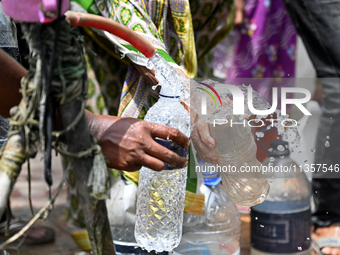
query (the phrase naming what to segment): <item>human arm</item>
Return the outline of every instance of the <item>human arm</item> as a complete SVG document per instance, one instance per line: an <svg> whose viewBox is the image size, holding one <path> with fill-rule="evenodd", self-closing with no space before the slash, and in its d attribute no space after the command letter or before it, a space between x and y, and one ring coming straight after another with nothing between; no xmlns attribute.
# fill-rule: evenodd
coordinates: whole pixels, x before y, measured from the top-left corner
<svg viewBox="0 0 340 255"><path fill-rule="evenodd" d="M116 169L133 170L137 170L144 164L152 169L161 170L164 166L163 161L181 166L187 165L187 159L183 158L159 145L153 139L155 136L166 139L168 135L170 139L186 147L189 145L189 139L175 129L158 125L153 124L135 119L96 115L86 111L85 113L88 121L90 130L94 133L104 154L109 160L108 166ZM19 104L21 97L19 91L21 78L27 73L27 70L0 49L0 114L9 118L9 111L11 107Z"/></svg>
<svg viewBox="0 0 340 255"><path fill-rule="evenodd" d="M23 67L14 59L1 49L0 50L0 109L0 115L5 117L9 117L9 112L12 107L19 104L21 98L21 94L19 92L20 86L20 82L22 77L27 74L27 70Z"/></svg>

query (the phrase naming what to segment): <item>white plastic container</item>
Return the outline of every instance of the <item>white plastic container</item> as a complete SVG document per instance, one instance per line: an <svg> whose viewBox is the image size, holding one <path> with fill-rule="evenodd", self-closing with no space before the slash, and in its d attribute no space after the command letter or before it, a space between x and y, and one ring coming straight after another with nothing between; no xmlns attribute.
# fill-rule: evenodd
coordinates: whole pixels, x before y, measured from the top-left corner
<svg viewBox="0 0 340 255"><path fill-rule="evenodd" d="M274 169L271 181L271 189L267 198L262 204L252 207L251 212L251 242L252 246L251 251L251 255L272 255L276 254L305 255L310 254L310 229L311 225L310 218L310 201L311 191L310 184L303 170L300 169L293 160L288 157L290 153L287 142L281 141L272 141L271 144L273 151L269 153L269 157L263 163L264 166L273 167L267 169Z"/></svg>
<svg viewBox="0 0 340 255"><path fill-rule="evenodd" d="M202 215L198 215L186 213L184 214L183 231L183 235L181 243L175 250L176 253L183 255L236 255L240 253L240 246L239 242L241 227L240 215L236 206L230 201L226 192L221 182L221 177L216 177L218 178L205 179L206 182L201 185L200 192L205 195L205 207Z"/></svg>

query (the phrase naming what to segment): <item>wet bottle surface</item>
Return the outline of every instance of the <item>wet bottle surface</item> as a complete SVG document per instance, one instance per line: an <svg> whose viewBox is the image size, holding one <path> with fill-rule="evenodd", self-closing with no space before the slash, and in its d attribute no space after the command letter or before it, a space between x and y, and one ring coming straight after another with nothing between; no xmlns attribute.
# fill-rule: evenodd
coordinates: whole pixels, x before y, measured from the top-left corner
<svg viewBox="0 0 340 255"><path fill-rule="evenodd" d="M262 203L251 208L251 254L255 255L284 254L310 254L310 197L311 193L310 188L310 184L303 171L301 171L294 161L289 158L289 153L288 143L283 141L273 141L271 144L272 152L269 153L269 157L263 163L264 166L268 166L268 172L271 171L271 186L269 194L266 200Z"/></svg>
<svg viewBox="0 0 340 255"><path fill-rule="evenodd" d="M111 194L110 199L106 199L106 205L108 209L108 215L111 227L111 231L113 240L115 245L117 255L142 255L147 254L152 255L156 255L155 252L148 253L147 251L140 248L136 242L134 234L136 215L137 186L133 183L125 179L123 175L121 175L113 181L111 188ZM157 253L159 255L168 255L167 251L162 253Z"/></svg>
<svg viewBox="0 0 340 255"><path fill-rule="evenodd" d="M149 251L153 250L157 252L172 251L180 242L182 235L182 229L184 205L187 174L187 167L177 167L166 163L164 170L157 172L145 167L141 168L139 175L137 206L136 216L135 235L136 240L139 246ZM189 114L179 100L179 92L176 88L175 84L171 83L163 77L159 77L157 71L160 67L164 68L163 73L169 72L171 76L172 71L167 69L166 64L163 59L158 58L156 65L156 77L160 82L161 86L160 97L157 103L149 109L145 117L146 121L176 128L189 137L190 131L190 118ZM176 153L182 156L187 156L188 152L188 148L184 148L172 141L156 138L155 140L163 146ZM157 128L156 124L153 128Z"/></svg>
<svg viewBox="0 0 340 255"><path fill-rule="evenodd" d="M217 169L221 172L222 182L227 192L230 199L234 204L245 207L249 207L263 202L266 198L269 191L269 184L265 174L261 170L261 165L256 158L256 145L249 126L235 125L231 126L229 123L232 121L236 122L240 122L244 121L243 116L241 117L230 115L227 120L229 124L215 125L209 124L210 133L216 142L216 146L214 150L219 156L220 163ZM256 169L256 171L249 172L248 169Z"/></svg>

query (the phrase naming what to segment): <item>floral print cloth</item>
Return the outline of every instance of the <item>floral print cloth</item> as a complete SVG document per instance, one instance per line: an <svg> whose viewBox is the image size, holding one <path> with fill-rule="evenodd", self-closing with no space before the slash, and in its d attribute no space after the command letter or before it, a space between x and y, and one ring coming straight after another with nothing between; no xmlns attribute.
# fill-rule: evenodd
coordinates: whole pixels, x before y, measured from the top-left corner
<svg viewBox="0 0 340 255"><path fill-rule="evenodd" d="M272 100L272 87L278 88L290 86L294 86L294 79L282 79L285 78L294 78L295 74L296 42L297 33L291 20L286 10L282 0L246 0L245 19L244 24L238 27L233 31L236 47L228 54L230 67L223 70L226 74L227 78L226 82L230 82L230 78L236 78L239 83L245 78L262 78L259 82L253 81L251 84L254 90L260 93L270 104ZM223 63L224 59L217 56L217 65ZM224 42L230 44L231 40ZM271 79L262 79L263 78L273 78ZM249 80L245 80L249 84Z"/></svg>

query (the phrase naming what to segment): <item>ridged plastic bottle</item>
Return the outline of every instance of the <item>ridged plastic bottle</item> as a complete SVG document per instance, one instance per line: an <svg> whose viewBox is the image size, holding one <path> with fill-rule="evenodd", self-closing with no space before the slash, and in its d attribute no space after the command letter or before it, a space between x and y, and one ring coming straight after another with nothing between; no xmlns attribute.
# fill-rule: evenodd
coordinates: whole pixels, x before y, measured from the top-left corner
<svg viewBox="0 0 340 255"><path fill-rule="evenodd" d="M241 224L240 215L237 208L230 200L221 182L221 178L217 176L213 177L214 173L210 174L204 174L205 180L200 186L199 190L205 197L205 202L203 214L199 215L187 213L184 214L183 229L183 235L181 243L175 250L176 254L185 255L236 255L240 254L240 245L239 241L241 229ZM200 163L207 166L212 164L206 163Z"/></svg>
<svg viewBox="0 0 340 255"><path fill-rule="evenodd" d="M252 207L251 212L251 242L252 246L251 251L251 255L270 255L279 254L302 255L310 254L310 184L304 173L289 156L290 152L288 147L288 143L283 141L271 141L272 152L268 153L270 157L263 162L263 166L268 166L268 171L273 171L271 188L267 199L262 204Z"/></svg>
<svg viewBox="0 0 340 255"><path fill-rule="evenodd" d="M153 250L157 252L168 251L172 251L180 243L182 232L183 215L187 172L187 167L179 168L169 164L165 164L164 170L157 172L145 167L141 168L139 176L137 206L136 216L135 237L139 246L149 251ZM180 92L180 88L176 88L175 81L171 84L166 80L159 79L161 87L160 97L157 103L149 109L145 117L146 121L160 124L175 128L179 130L189 137L190 131L190 118L189 114L179 100ZM188 148L184 148L175 143L170 140L164 140L156 138L157 142L171 150L182 156L187 156L188 152ZM168 72L171 75L172 70L163 70ZM176 80L175 75L172 79ZM156 70L156 79L157 77L157 68Z"/></svg>
<svg viewBox="0 0 340 255"><path fill-rule="evenodd" d="M269 184L266 176L262 171L262 165L256 158L256 153L257 149L250 127L246 124L238 124L230 125L231 121L241 123L245 123L236 116L230 115L226 124L218 124L214 125L209 123L210 134L216 140L216 146L214 150L219 156L220 163L219 165L223 184L227 192L230 199L234 204L245 207L253 206L262 202L266 199L269 191Z"/></svg>

